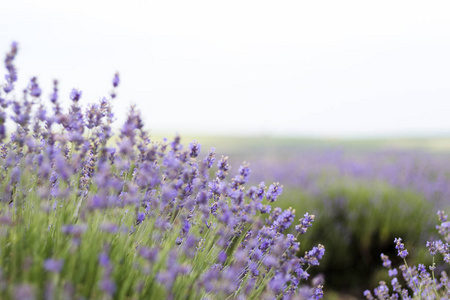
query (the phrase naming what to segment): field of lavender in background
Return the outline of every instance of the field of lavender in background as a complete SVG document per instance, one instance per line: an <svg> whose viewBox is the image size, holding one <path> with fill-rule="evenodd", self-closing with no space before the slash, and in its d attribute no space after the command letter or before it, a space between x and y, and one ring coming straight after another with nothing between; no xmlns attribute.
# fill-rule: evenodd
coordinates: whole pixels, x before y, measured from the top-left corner
<svg viewBox="0 0 450 300"><path fill-rule="evenodd" d="M326 298L332 298L335 291L340 295L352 295L360 299L363 290L375 285L380 280L388 278L381 265L380 253L388 254L396 263L396 254L393 241L395 237L402 237L411 251L411 263L430 260L424 247L426 241L436 234L436 210L449 208L450 190L449 180L450 172L450 140L433 138L425 139L349 140L314 140L265 137L256 138L236 137L197 137L205 152L213 145L219 155L230 156L231 173L236 172L239 165L244 161L249 162L251 171L250 181L255 184L262 182L280 182L284 187L279 203L283 208L294 207L300 216L307 211L316 215L316 221L301 241L305 249L319 242L326 246L326 254L315 274L322 273L325 277ZM187 136L185 141L193 139Z"/></svg>

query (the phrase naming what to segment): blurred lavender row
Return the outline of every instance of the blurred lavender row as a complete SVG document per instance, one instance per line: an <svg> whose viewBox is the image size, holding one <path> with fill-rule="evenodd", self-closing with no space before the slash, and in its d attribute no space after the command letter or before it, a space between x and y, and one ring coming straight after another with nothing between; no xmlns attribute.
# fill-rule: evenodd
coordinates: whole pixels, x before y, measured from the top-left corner
<svg viewBox="0 0 450 300"><path fill-rule="evenodd" d="M442 207L450 198L450 157L444 153L433 153L416 150L365 150L357 151L349 149L322 149L308 150L296 149L284 156L261 155L250 157L253 175L252 179L256 182L267 180L283 182L284 186L299 188L311 195L319 195L322 191L323 187L345 177L355 181L368 182L380 181L397 188L418 192L438 207Z"/></svg>

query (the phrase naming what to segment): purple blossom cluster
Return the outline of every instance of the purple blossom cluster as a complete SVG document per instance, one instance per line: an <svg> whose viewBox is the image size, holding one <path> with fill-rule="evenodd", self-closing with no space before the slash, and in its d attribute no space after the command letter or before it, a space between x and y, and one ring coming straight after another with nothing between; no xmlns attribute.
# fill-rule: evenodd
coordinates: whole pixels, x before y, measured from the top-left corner
<svg viewBox="0 0 450 300"><path fill-rule="evenodd" d="M399 257L403 259L404 263L397 268L392 268L392 263L387 255L381 254L381 258L383 262L383 266L388 269L388 274L391 279L390 285L384 281L380 281L378 286L373 291L367 290L363 293L368 300L375 299L449 299L450 295L450 283L447 272L443 269L450 264L450 247L448 243L450 239L450 233L446 215L441 211L437 211L441 224L435 227L439 230L439 233L443 240L427 241L426 246L433 259L432 265L426 266L420 263L416 266L409 266L405 259L408 254L407 250L402 242L402 238L396 238L394 241ZM442 255L443 261L440 266L436 266L435 257L438 252ZM441 269L439 278L434 272ZM397 277L401 272L402 278Z"/></svg>
<svg viewBox="0 0 450 300"><path fill-rule="evenodd" d="M23 223L25 214L19 212L33 210L32 219L44 213L43 221L48 222L49 237L43 246L45 255L39 267L49 279L45 295L92 298L101 296L135 299L157 297L171 299L191 298L196 299L319 299L323 297L322 282L310 286L307 282L309 267L318 265L326 250L320 245L301 254L297 237L284 232L295 222L295 211L291 209L283 210L272 206L282 192L283 186L278 183L246 186L251 172L247 163L242 164L234 176L226 155L216 160L214 148L203 158L200 144L194 141L185 150L178 135L173 141L153 141L146 130L139 110L132 105L125 122L116 135L113 126L112 100L116 98L116 89L120 82L118 72L114 76L110 95L84 108L80 104L82 90L73 89L69 96L71 104L67 112L60 103L58 83L55 79L48 108L36 77L32 78L21 100L8 96L17 77L13 61L18 49L14 42L5 62L8 73L3 88L5 95L1 94L0 129L1 191L0 222L11 230ZM41 297L40 285L33 285L10 278L9 283L15 287L16 298L22 295ZM306 213L297 228L298 234L303 234L314 220L314 216ZM4 124L9 117L16 125L7 139ZM85 273L71 274L68 268L78 267ZM0 260L0 269L11 270L4 261ZM61 277L54 281L47 273ZM128 252L120 248L127 247L132 250Z"/></svg>

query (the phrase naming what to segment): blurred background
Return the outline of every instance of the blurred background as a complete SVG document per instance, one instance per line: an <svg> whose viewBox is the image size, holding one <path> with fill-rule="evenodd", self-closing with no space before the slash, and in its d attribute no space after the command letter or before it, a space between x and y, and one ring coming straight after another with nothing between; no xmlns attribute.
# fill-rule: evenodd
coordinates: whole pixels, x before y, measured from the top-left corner
<svg viewBox="0 0 450 300"><path fill-rule="evenodd" d="M421 247L435 232L436 210L448 208L450 192L450 55L450 4L446 1L225 1L86 1L69 2L56 0L0 2L0 48L6 54L12 41L20 43L16 61L19 77L18 87L24 88L32 76L37 76L45 98L51 94L53 79L59 79L61 100L68 105L71 88L79 88L83 92L81 103L86 105L108 95L114 73L119 71L121 79L117 97L113 103L118 126L122 123L131 104L137 105L154 139L171 138L178 133L186 144L194 139L201 143L204 156L213 145L219 154L229 155L235 172L244 160L250 163L253 183L279 181L284 185L284 194L278 205L296 208L298 217L307 211L316 215L316 223L302 239L302 251L320 242L326 246L326 257L317 273L325 274L326 298L360 298L364 289L373 287L387 275L381 269L380 252L390 254L395 262L394 238L401 236L409 247L413 261L427 258Z"/></svg>
<svg viewBox="0 0 450 300"><path fill-rule="evenodd" d="M72 3L54 0L28 1L17 0L0 3L0 48L7 51L12 40L20 42L20 55L16 58L21 81L26 84L31 76L37 76L45 94L51 94L51 79L60 78L62 93L68 95L73 86L82 89L84 101L95 101L106 94L115 71L120 71L122 79L120 98L115 105L119 111L125 111L130 103L136 103L148 116L147 124L156 131L188 133L252 135L256 134L343 137L439 135L449 133L450 121L446 114L450 109L450 21L448 17L450 5L445 1L379 1L373 2L349 1L189 1L93 1L83 0Z"/></svg>

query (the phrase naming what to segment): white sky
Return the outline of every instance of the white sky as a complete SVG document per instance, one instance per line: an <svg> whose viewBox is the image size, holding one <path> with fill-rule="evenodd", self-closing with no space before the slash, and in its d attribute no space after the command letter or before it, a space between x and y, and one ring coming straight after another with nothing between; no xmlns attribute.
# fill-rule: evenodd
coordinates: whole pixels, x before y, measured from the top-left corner
<svg viewBox="0 0 450 300"><path fill-rule="evenodd" d="M213 134L273 134L332 137L366 137L389 135L433 135L450 133L450 2L446 1L215 1L146 1L142 0L100 1L64 1L60 0L18 1L0 1L0 54L2 62L12 40L16 40L20 46L16 64L19 70L19 87L24 88L30 77L37 76L46 96L51 93L53 77L60 80L62 96L68 101L68 94L73 87L81 88L84 102L96 101L109 92L114 71L120 71L122 81L114 107L118 117L121 121L130 103L136 103L141 110L147 125L153 132ZM7 71L1 66L0 77Z"/></svg>

